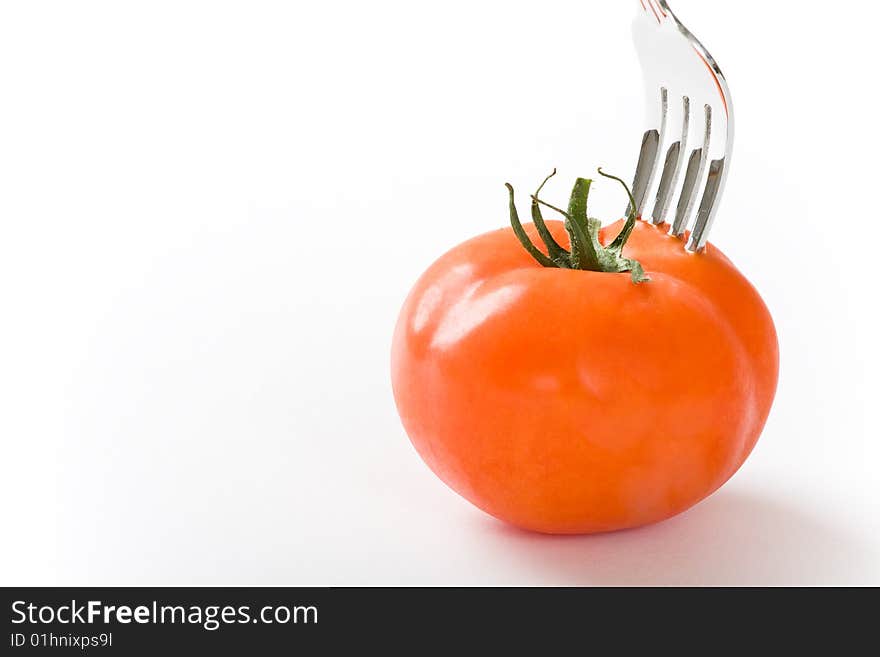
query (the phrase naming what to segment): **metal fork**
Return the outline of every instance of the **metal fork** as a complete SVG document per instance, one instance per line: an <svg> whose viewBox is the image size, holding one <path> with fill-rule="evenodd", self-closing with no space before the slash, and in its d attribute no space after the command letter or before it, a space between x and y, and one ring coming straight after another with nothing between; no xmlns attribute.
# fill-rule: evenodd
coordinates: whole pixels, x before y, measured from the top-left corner
<svg viewBox="0 0 880 657"><path fill-rule="evenodd" d="M681 236L691 227L691 236L686 245L687 251L698 252L705 248L728 174L734 134L733 107L727 82L717 63L702 44L676 17L665 0L636 0L638 6L633 28L634 40L644 74L648 104L648 129L644 134L633 184L637 215L659 225L668 220L673 198L678 197L670 230L671 235ZM696 202L701 189L703 194L698 206Z"/></svg>

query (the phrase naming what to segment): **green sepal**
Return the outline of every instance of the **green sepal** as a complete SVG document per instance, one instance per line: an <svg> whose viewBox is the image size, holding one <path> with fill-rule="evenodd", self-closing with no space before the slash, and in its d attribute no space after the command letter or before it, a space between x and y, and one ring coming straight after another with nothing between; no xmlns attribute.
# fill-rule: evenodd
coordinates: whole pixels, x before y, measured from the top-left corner
<svg viewBox="0 0 880 657"><path fill-rule="evenodd" d="M542 266L550 268L557 267L556 263L543 253L531 242L520 221L515 202L515 195L513 187L509 183L505 185L509 191L509 208L511 225L517 238L522 245Z"/></svg>

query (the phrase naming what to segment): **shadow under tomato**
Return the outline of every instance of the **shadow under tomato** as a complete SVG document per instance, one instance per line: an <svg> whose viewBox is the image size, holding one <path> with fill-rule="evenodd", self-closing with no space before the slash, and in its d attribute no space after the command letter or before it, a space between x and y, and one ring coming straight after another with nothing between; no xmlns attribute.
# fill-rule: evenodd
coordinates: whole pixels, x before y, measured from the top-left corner
<svg viewBox="0 0 880 657"><path fill-rule="evenodd" d="M687 513L654 526L614 533L589 536L548 536L531 533L492 521L493 535L513 558L520 559L540 583L556 585L608 585L659 586L744 585L763 586L849 584L865 583L867 551L843 529L826 525L803 509L768 498L722 490Z"/></svg>

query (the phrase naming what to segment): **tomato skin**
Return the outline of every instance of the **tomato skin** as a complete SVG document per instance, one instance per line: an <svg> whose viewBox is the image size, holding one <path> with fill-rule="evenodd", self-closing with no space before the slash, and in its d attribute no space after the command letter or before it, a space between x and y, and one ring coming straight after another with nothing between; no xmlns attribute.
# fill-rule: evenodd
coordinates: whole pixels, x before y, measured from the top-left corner
<svg viewBox="0 0 880 657"><path fill-rule="evenodd" d="M544 533L573 534L613 531L657 522L684 511L716 490L740 467L756 443L771 407L778 374L778 345L771 317L756 291L719 251L710 245L703 254L690 254L661 228L639 221L624 253L641 261L652 280L635 286L628 275L542 268L523 250L509 228L485 234L456 247L436 261L418 281L401 310L392 345L392 384L400 416L413 445L430 468L449 486L484 511L519 527ZM562 223L547 222L558 242L568 244ZM603 230L603 242L620 230L617 224ZM533 225L526 230L538 244Z"/></svg>

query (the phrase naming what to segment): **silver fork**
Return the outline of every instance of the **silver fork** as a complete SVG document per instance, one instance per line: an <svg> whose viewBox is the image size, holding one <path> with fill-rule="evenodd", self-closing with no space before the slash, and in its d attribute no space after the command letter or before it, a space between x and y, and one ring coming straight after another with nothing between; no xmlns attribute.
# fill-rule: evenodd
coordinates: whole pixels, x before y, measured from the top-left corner
<svg viewBox="0 0 880 657"><path fill-rule="evenodd" d="M636 0L637 15L633 25L634 40L644 74L648 104L648 126L644 134L633 184L637 215L657 224L668 220L673 199L678 197L669 233L681 237L691 227L691 236L686 245L687 251L698 252L705 248L728 174L734 134L733 107L728 84L717 63L701 43L676 17L665 0ZM696 201L701 189L702 197L698 206Z"/></svg>

